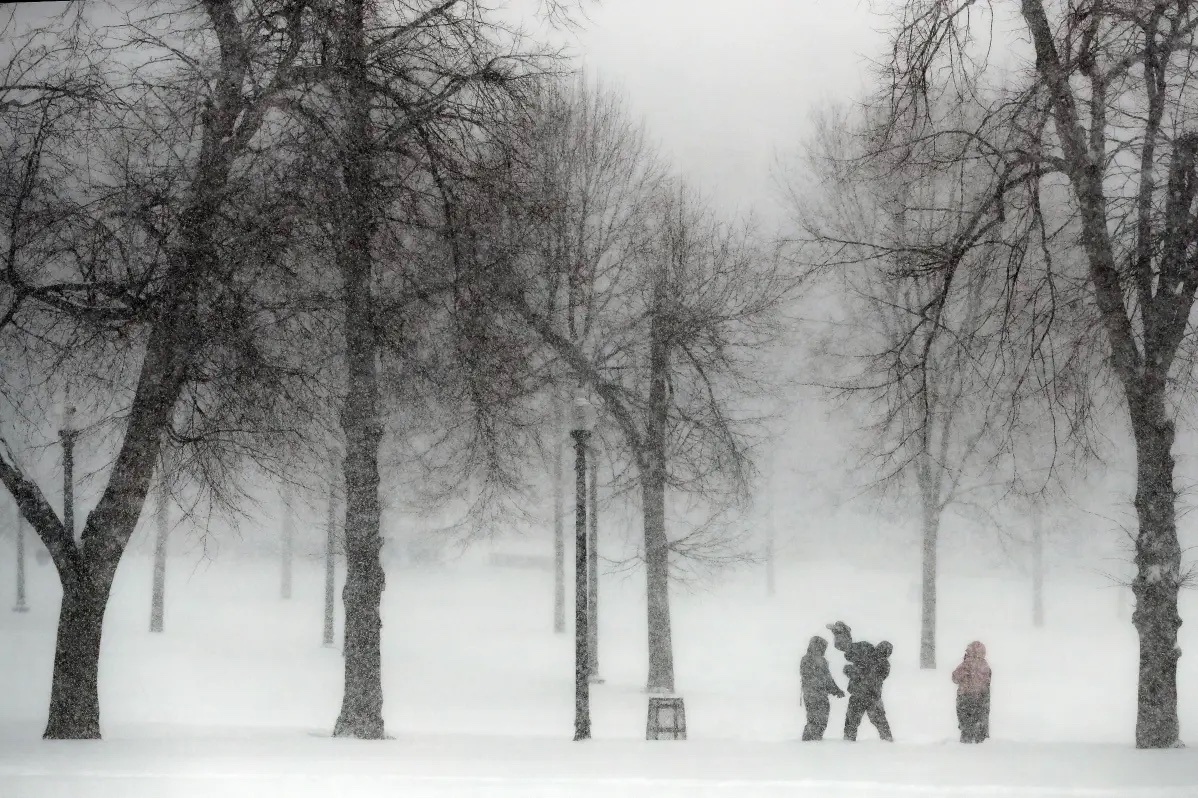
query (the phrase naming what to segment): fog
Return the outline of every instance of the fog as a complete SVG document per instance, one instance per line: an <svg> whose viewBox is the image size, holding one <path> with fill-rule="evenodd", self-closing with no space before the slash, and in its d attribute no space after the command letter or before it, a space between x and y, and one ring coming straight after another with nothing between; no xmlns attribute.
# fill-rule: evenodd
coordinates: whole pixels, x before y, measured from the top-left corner
<svg viewBox="0 0 1198 798"><path fill-rule="evenodd" d="M514 272L549 248L511 234L554 156L515 112L501 147L449 112L376 161L380 184L408 167L403 200L376 209L381 229L396 207L412 216L376 235L379 265L367 269L366 295L401 296L375 322L372 342L399 324L393 309L436 292L412 274L454 269L454 279L481 281L410 316L417 331L387 352L363 360L379 371L379 487L346 518L350 412L304 397L341 397L352 312L298 342L293 330L255 351L315 360L336 349L335 365L260 412L261 392L206 404L202 387L178 400L159 434L164 451L208 446L224 472L172 460L186 476L170 484L164 528L157 513L163 460L114 490L110 484L134 408L151 312L82 340L123 354L75 363L37 347L61 334L52 313L93 323L69 302L98 294L24 290L84 261L82 244L47 244L45 262L9 266L3 296L13 310L0 331L0 795L1198 795L1198 757L1179 744L1149 763L1140 745L1142 646L1132 616L1138 452L1125 400L1105 354L1094 392L1092 451L1084 458L1023 417L1009 422L1033 453L1061 452L1048 478L999 463L1017 444L963 476L968 499L945 503L932 548L934 581L924 577L928 520L914 466L889 479L874 427L887 404L876 393L835 389L854 356L835 357L836 330L858 331L859 297L832 278L834 268L806 271L768 321L663 357L680 375L630 382L587 337L627 335L635 357L651 361L664 283L629 279L620 269L659 256L656 231L597 254L584 289L586 207L567 302L595 305L560 345L555 292L541 328L537 293L558 278L528 278L525 313L493 310L511 299L476 274ZM522 24L535 43L564 47L569 68L623 101L669 177L694 188L705 212L731 232L756 219L744 262L799 264L797 241L808 235L788 186L819 198L825 185L808 172L820 118L877 101L879 68L904 7L895 0L605 0L585 3L572 28L541 19L539 0L478 11ZM277 231L310 226L293 254L299 265L251 267L233 290L284 316L288 286L321 286L285 310L298 318L333 295L352 215L324 194L320 181L349 184L348 123L287 149L288 156L335 163L322 177L234 169L212 204L245 202L251 216L289 178L311 193L314 209L288 194ZM1188 364L1170 393L1182 618L1194 616L1191 551L1197 466ZM991 82L978 95L1036 70L1017 4L1000 4L970 48ZM965 645L984 640L994 672L986 671L987 733L983 752L957 744ZM842 727L863 687L831 624L845 620L874 657L881 640L894 645L860 734ZM663 477L663 568L651 543L654 401L674 402L673 483ZM826 638L834 691L826 738L807 743L814 714L800 661L814 636ZM94 688L62 687L58 674L91 641L64 609L75 591L99 598ZM1198 659L1181 655L1174 678L1181 739L1198 723ZM13 187L27 140L23 99L3 105L5 178ZM212 249L234 263L271 234L214 212L208 227L232 232ZM569 434L583 428L551 402L584 395L598 413L586 472ZM200 136L173 154L184 166L159 189L164 205L190 203ZM63 429L75 429L71 486L76 537L90 524L88 542L71 546L53 533L65 515ZM659 701L685 700L685 734L677 742L644 744ZM74 732L50 732L46 708L73 689L98 696L99 708L73 714ZM307 88L261 115L293 110L304 101L330 116L350 78L322 76L329 95ZM753 349L740 371L709 382L704 366L770 328L768 343ZM700 244L712 286L736 271L734 237ZM192 251L177 242L183 213L164 211L163 264ZM344 718L369 694L379 734L345 731ZM48 19L67 4L22 4L12 14L22 25ZM89 7L91 19L117 26L133 0ZM407 104L378 92L364 130ZM90 133L62 138L62 162L83 159ZM5 198L12 229L0 234L10 244L34 226ZM231 390L196 362L179 382ZM62 190L104 223L108 199ZM16 313L26 295L53 296L32 322ZM461 260L513 249L461 279ZM120 527L122 501L134 508L127 544L106 531ZM628 225L684 192L653 194ZM1176 631L1177 651L1192 651L1194 623ZM360 527L378 499L378 540ZM170 54L211 80L217 66ZM153 604L166 616L163 631L146 632ZM668 641L668 682L658 682L662 640ZM724 285L720 297L751 295L753 285ZM959 439L984 422L967 408ZM294 143L280 133L252 156ZM123 44L113 57L126 63L144 54ZM0 59L27 57L4 41ZM407 384L402 364L427 369Z"/></svg>

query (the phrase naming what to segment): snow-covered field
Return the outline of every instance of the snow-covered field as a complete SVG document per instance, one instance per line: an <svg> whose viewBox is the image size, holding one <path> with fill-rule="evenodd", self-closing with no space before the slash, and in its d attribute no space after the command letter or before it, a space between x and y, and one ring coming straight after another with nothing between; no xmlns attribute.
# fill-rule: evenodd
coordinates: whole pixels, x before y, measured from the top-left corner
<svg viewBox="0 0 1198 798"><path fill-rule="evenodd" d="M1198 796L1198 750L1134 751L1136 640L1110 585L1080 574L1047 588L1048 626L1030 628L1030 591L1023 581L943 579L939 671L917 669L918 614L909 576L818 563L779 567L777 596L769 600L760 569L703 591L674 591L677 687L686 702L689 741L645 742L643 576L604 576L601 588L601 674L606 681L592 689L594 741L572 743L573 636L551 634L551 576L546 572L489 567L479 555L433 570L392 568L384 600L387 742L328 739L340 700L341 653L320 646L324 574L316 561L296 561L293 599L280 601L278 563L171 559L164 635L148 634L150 562L131 554L122 565L108 613L101 670L103 742L46 742L42 739L59 590L50 567L30 566L30 613L0 613L0 797L238 796L650 796ZM797 663L809 636L844 618L864 640L891 639L896 651L885 700L898 743L882 744L867 722L856 745L839 740L844 702L835 703L827 742L799 743L803 714L798 706ZM991 741L979 747L957 744L950 672L966 642L985 640L995 674ZM1198 730L1198 657L1197 653L1181 658L1182 737ZM1181 630L1183 650L1198 652L1198 620ZM5 605L12 599L11 560L5 557L0 589ZM1182 617L1198 618L1196 596L1186 594Z"/></svg>

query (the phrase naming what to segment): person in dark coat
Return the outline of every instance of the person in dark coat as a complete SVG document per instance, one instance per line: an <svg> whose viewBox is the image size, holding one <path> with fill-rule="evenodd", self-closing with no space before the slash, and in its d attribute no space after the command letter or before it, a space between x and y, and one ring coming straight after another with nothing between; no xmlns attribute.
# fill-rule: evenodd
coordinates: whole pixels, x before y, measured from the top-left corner
<svg viewBox="0 0 1198 798"><path fill-rule="evenodd" d="M807 653L801 658L800 667L802 702L806 710L806 723L802 737L803 741L813 741L822 740L829 720L830 708L829 694L841 698L846 695L838 686L831 675L825 653L827 649L827 641L819 636L814 636L810 639Z"/></svg>
<svg viewBox="0 0 1198 798"><path fill-rule="evenodd" d="M985 658L986 652L985 646L979 641L974 641L967 646L963 660L952 673L953 682L958 686L956 705L962 743L971 744L981 743L989 737L990 691L992 672Z"/></svg>
<svg viewBox="0 0 1198 798"><path fill-rule="evenodd" d="M844 740L855 741L862 717L867 717L877 730L882 740L894 742L882 700L882 686L890 671L889 658L894 648L888 641L883 641L876 647L864 641L853 641L850 628L842 620L826 627L833 632L834 646L843 652L847 663L844 670L849 677L848 687L849 699L845 721Z"/></svg>

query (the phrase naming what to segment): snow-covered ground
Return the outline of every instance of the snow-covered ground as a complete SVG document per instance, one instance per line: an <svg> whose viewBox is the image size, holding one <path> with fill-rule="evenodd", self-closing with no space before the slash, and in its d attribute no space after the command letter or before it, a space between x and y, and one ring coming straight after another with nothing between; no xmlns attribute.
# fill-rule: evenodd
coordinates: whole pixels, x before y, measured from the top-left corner
<svg viewBox="0 0 1198 798"><path fill-rule="evenodd" d="M702 591L674 590L677 687L686 702L689 741L645 742L643 576L604 575L601 590L601 684L592 689L594 741L573 744L573 636L552 634L551 574L489 566L481 554L436 570L393 568L384 600L387 742L328 739L340 700L341 653L320 646L324 574L316 561L296 561L293 599L280 601L278 563L171 559L164 635L148 634L150 562L132 555L122 564L106 625L101 673L103 742L46 742L42 740L59 591L51 568L30 565L30 613L0 613L0 797L284 796L676 796L1198 796L1198 750L1134 751L1136 640L1111 586L1080 574L1048 584L1046 628L1030 627L1030 588L1020 580L941 580L940 669L922 672L917 666L918 610L909 576L819 563L779 567L777 597L767 598L761 569ZM835 703L827 742L799 743L803 714L798 706L797 663L809 636L844 618L864 640L890 639L896 648L885 700L898 743L882 744L867 722L856 745L839 740L844 702ZM949 670L974 637L986 642L995 674L991 741L981 746L958 745ZM1198 730L1198 652L1181 659L1180 686L1183 737ZM1182 627L1182 650L1198 651L1198 621ZM0 596L12 600L11 559L4 557ZM1198 618L1196 596L1184 595L1183 617Z"/></svg>

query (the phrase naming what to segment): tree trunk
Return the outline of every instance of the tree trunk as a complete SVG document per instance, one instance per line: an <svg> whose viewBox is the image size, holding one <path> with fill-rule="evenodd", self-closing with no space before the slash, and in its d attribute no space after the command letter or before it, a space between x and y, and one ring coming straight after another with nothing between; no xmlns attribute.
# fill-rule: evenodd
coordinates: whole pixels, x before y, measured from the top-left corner
<svg viewBox="0 0 1198 798"><path fill-rule="evenodd" d="M281 590L280 595L282 599L289 600L292 596L292 573L295 526L293 504L293 492L291 486L286 484L282 493L283 511L281 537Z"/></svg>
<svg viewBox="0 0 1198 798"><path fill-rule="evenodd" d="M26 556L24 520L18 507L16 512L15 523L16 545L16 600L12 611L21 613L29 611L26 601Z"/></svg>
<svg viewBox="0 0 1198 798"><path fill-rule="evenodd" d="M554 461L552 470L553 488L554 560L554 592L553 629L555 634L565 634L565 546L563 508L564 478L562 463L563 447L563 413L562 404L556 396L554 400L553 441Z"/></svg>
<svg viewBox="0 0 1198 798"><path fill-rule="evenodd" d="M63 448L63 524L68 534L77 545L82 545L74 518L73 473L73 456L74 442L76 433L68 428L59 432ZM67 411L69 415L74 411Z"/></svg>
<svg viewBox="0 0 1198 798"><path fill-rule="evenodd" d="M164 626L164 602L167 544L169 525L168 497L166 488L164 484L159 487L156 499L156 537L153 564L150 633L162 633Z"/></svg>
<svg viewBox="0 0 1198 798"><path fill-rule="evenodd" d="M644 516L646 553L649 668L647 687L649 693L671 694L674 690L674 679L671 619L669 599L669 550L665 527L665 483L649 478L644 487Z"/></svg>
<svg viewBox="0 0 1198 798"><path fill-rule="evenodd" d="M936 669L937 577L937 559L939 518L936 508L929 506L925 498L922 537L922 581L920 663L921 669Z"/></svg>
<svg viewBox="0 0 1198 798"><path fill-rule="evenodd" d="M1033 509L1033 522L1032 581L1033 597L1033 627L1040 628L1044 626L1044 566L1043 562L1044 548L1043 522L1041 509L1037 507Z"/></svg>
<svg viewBox="0 0 1198 798"><path fill-rule="evenodd" d="M1136 744L1138 748L1162 748L1177 745L1179 738L1176 677L1180 651L1177 646L1177 633L1182 622L1178 610L1181 556L1176 526L1172 449L1175 435L1174 425L1168 418L1162 381L1151 391L1145 390L1129 402L1137 453L1137 488L1135 503L1139 524L1135 547L1136 572L1132 587L1136 600L1133 620L1140 642Z"/></svg>
<svg viewBox="0 0 1198 798"><path fill-rule="evenodd" d="M666 276L663 268L655 280L652 315L650 319L649 342L650 378L645 460L647 472L642 475L644 518L644 540L646 561L649 668L647 688L650 693L672 693L674 689L671 618L669 600L669 545L665 520L666 462L666 433L669 405L667 380L669 357L664 311L666 295Z"/></svg>
<svg viewBox="0 0 1198 798"><path fill-rule="evenodd" d="M364 36L366 0L345 0L343 28L345 125L340 151L347 213L338 259L344 287L348 387L341 423L345 438L346 541L347 577L342 596L345 610L344 697L333 735L380 740L385 736L381 671L381 601L385 583L381 554L378 454L383 432L378 410L379 399L372 289L372 243L375 226L371 156L370 91L367 79Z"/></svg>
<svg viewBox="0 0 1198 798"><path fill-rule="evenodd" d="M86 578L72 584L64 584L59 617L48 719L43 738L48 739L99 739L101 735L98 687L98 669L103 621L109 587L92 587Z"/></svg>
<svg viewBox="0 0 1198 798"><path fill-rule="evenodd" d="M328 492L326 522L325 590L323 637L323 646L332 647L334 643L335 609L334 605L335 597L335 562L336 540L336 491L333 472L330 468L330 483Z"/></svg>

